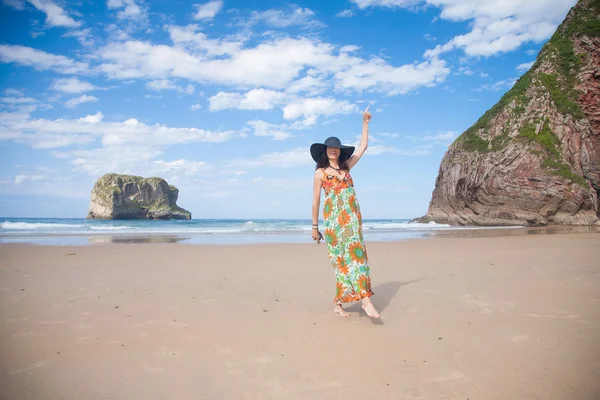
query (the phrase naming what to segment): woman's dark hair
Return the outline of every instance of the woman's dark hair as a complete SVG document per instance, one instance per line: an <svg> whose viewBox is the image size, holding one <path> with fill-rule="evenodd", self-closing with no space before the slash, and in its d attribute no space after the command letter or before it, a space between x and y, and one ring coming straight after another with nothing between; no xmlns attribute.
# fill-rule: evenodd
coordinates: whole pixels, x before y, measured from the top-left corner
<svg viewBox="0 0 600 400"><path fill-rule="evenodd" d="M340 152L340 157L339 155L338 163L341 169L345 171L349 171L349 167L347 163L347 162L349 158L345 152ZM330 165L329 160L327 156L327 152L325 151L324 151L321 157L318 161L316 165L316 169L325 168L329 167Z"/></svg>

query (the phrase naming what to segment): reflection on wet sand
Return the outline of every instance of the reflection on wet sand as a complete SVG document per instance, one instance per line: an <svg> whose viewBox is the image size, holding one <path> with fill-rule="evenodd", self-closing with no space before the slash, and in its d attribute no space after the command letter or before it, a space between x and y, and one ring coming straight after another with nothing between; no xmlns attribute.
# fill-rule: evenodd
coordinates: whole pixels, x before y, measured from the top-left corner
<svg viewBox="0 0 600 400"><path fill-rule="evenodd" d="M117 235L113 236L105 235L99 235L97 236L92 236L88 237L89 244L141 244L164 243L178 243L190 239L190 237L173 235L143 235L131 236Z"/></svg>
<svg viewBox="0 0 600 400"><path fill-rule="evenodd" d="M513 236L526 235L540 235L555 234L578 233L600 233L600 226L569 226L551 225L553 226L537 227L493 228L470 229L444 230L431 231L422 233L424 237L449 237L462 238L485 237Z"/></svg>

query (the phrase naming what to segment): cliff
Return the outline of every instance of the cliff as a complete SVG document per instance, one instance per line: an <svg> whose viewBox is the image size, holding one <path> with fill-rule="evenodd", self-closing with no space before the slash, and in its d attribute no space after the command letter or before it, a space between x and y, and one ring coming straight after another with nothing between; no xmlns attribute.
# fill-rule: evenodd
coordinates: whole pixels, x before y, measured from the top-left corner
<svg viewBox="0 0 600 400"><path fill-rule="evenodd" d="M450 146L442 159L428 211L419 221L424 222L432 221L457 225L520 225L537 226L551 224L585 225L598 223L600 188L600 0L581 0L570 11L551 39L542 48L534 64L496 104Z"/></svg>
<svg viewBox="0 0 600 400"><path fill-rule="evenodd" d="M136 176L112 174L106 174L98 179L91 193L91 201L87 218L96 219L191 219L191 213L177 206L178 189L168 184L164 179L155 177L146 179Z"/></svg>

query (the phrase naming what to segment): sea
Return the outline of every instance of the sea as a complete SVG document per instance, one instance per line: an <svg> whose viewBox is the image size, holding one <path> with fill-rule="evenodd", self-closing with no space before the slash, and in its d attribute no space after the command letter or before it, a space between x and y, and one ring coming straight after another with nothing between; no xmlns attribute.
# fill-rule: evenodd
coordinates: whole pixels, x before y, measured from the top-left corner
<svg viewBox="0 0 600 400"><path fill-rule="evenodd" d="M19 242L54 245L79 245L109 243L158 243L225 244L284 243L311 243L311 220L283 219L203 219L181 220L96 220L69 218L0 218L0 243L19 243ZM413 223L406 219L372 219L363 221L363 231L365 240L382 241L427 237L438 231L471 229L433 223Z"/></svg>

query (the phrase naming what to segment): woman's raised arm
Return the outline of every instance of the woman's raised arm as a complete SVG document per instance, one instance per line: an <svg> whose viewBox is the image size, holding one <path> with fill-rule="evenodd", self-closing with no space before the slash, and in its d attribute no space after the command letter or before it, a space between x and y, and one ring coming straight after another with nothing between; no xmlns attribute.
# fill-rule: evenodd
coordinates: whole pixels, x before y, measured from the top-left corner
<svg viewBox="0 0 600 400"><path fill-rule="evenodd" d="M349 168L352 168L360 159L366 150L368 146L368 125L370 121L371 117L371 113L368 112L369 106L365 110L363 114L363 122L361 138L360 143L358 147L348 161Z"/></svg>

